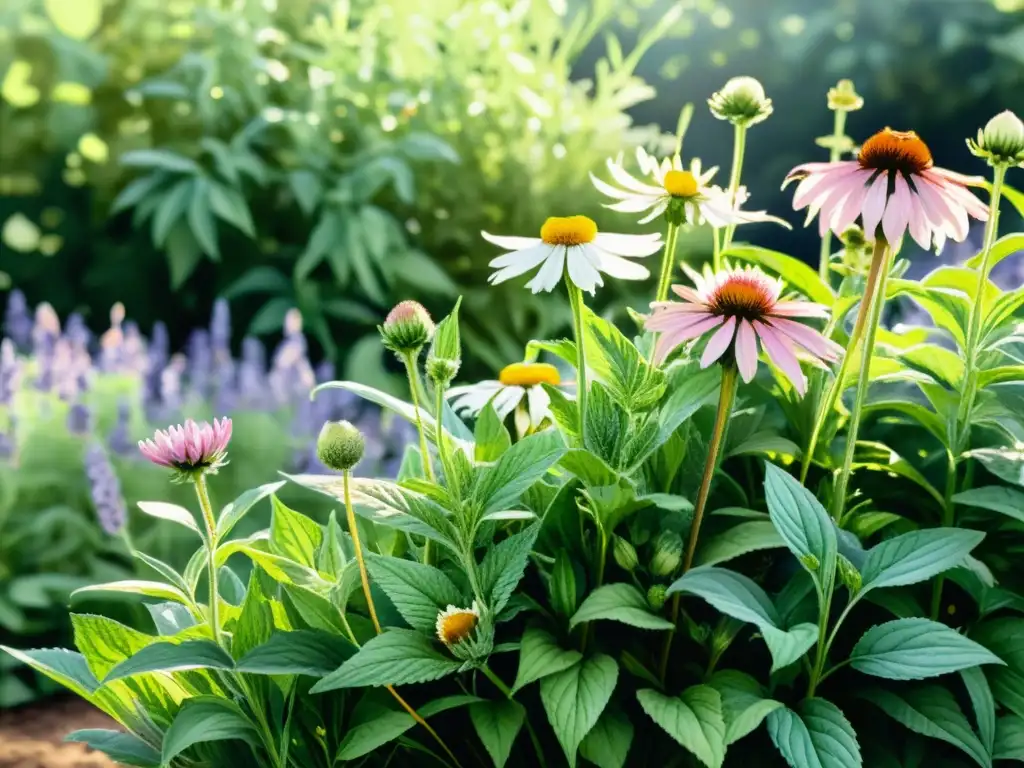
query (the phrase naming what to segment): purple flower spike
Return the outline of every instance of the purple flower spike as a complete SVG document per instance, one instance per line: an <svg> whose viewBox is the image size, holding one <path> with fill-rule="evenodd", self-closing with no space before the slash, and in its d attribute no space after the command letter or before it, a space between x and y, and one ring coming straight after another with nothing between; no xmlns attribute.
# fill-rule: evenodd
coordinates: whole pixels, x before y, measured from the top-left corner
<svg viewBox="0 0 1024 768"><path fill-rule="evenodd" d="M226 453L232 430L232 421L228 418L223 418L212 423L205 422L198 424L189 418L184 425L171 426L165 430L157 430L152 439L139 442L139 449L143 456L155 464L177 470L179 481L191 479L198 473L214 473L227 462Z"/></svg>
<svg viewBox="0 0 1024 768"><path fill-rule="evenodd" d="M30 345L32 337L33 322L26 298L20 290L14 288L9 295L3 327L6 334L17 348L25 351Z"/></svg>
<svg viewBox="0 0 1024 768"><path fill-rule="evenodd" d="M127 521L127 511L119 480L103 448L95 443L91 443L86 450L85 459L85 470L90 483L90 493L99 523L105 532L113 536L118 535L124 528Z"/></svg>

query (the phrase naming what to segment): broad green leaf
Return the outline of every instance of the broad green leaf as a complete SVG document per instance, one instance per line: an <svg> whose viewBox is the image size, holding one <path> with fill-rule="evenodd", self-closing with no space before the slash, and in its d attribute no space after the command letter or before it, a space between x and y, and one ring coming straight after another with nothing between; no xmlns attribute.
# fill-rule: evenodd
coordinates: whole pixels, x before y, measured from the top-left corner
<svg viewBox="0 0 1024 768"><path fill-rule="evenodd" d="M543 677L540 684L540 696L549 721L564 752L571 768L576 768L578 746L594 726L610 700L618 678L618 666L612 658L602 653L582 660L562 671Z"/></svg>
<svg viewBox="0 0 1024 768"><path fill-rule="evenodd" d="M329 582L321 578L314 570L287 558L272 554L256 547L248 545L242 545L227 551L236 551L246 555L273 579L281 584L314 589L318 591L326 591L330 586ZM218 556L226 550L222 548L218 550Z"/></svg>
<svg viewBox="0 0 1024 768"><path fill-rule="evenodd" d="M866 441L858 441L857 452L854 464L854 469L866 469L893 474L910 480L926 491L940 507L945 503L942 495L910 462L882 443Z"/></svg>
<svg viewBox="0 0 1024 768"><path fill-rule="evenodd" d="M236 660L242 658L253 649L265 643L270 638L274 628L274 621L271 608L263 593L258 573L254 572L250 577L247 587L246 595L232 629L231 648L232 655Z"/></svg>
<svg viewBox="0 0 1024 768"><path fill-rule="evenodd" d="M220 258L220 252L218 242L217 227L209 199L209 180L203 176L197 176L195 182L193 190L186 213L188 223L193 235L205 253L217 262Z"/></svg>
<svg viewBox="0 0 1024 768"><path fill-rule="evenodd" d="M581 623L599 620L608 620L617 621L637 628L654 630L673 629L673 623L652 612L645 596L633 584L619 583L600 586L590 594L572 617L569 625L570 631Z"/></svg>
<svg viewBox="0 0 1024 768"><path fill-rule="evenodd" d="M596 315L584 305L584 326L588 332L584 334L587 367L596 378L603 383L611 397L628 411L639 411L654 405L661 397L665 390L666 384L664 372L648 363L633 344L612 324Z"/></svg>
<svg viewBox="0 0 1024 768"><path fill-rule="evenodd" d="M903 361L916 368L923 370L935 379L951 387L959 387L964 371L964 365L960 355L936 344L921 344L909 348L900 352L899 356Z"/></svg>
<svg viewBox="0 0 1024 768"><path fill-rule="evenodd" d="M114 592L134 594L174 601L183 604L189 604L189 598L180 590L164 583L141 580L126 580L88 586L77 589L72 594L72 598L84 594L96 592Z"/></svg>
<svg viewBox="0 0 1024 768"><path fill-rule="evenodd" d="M209 191L209 204L212 211L218 218L232 225L251 238L256 238L255 226L248 206L243 195L239 192L216 181L212 181Z"/></svg>
<svg viewBox="0 0 1024 768"><path fill-rule="evenodd" d="M984 647L940 623L921 618L904 618L884 623L868 630L860 639L851 653L850 660L853 667L862 673L893 680L918 680L958 671L983 664L1003 664L1004 662Z"/></svg>
<svg viewBox="0 0 1024 768"><path fill-rule="evenodd" d="M330 577L340 578L349 562L344 546L345 536L337 519L337 510L331 510L323 541L317 556L316 570Z"/></svg>
<svg viewBox="0 0 1024 768"><path fill-rule="evenodd" d="M844 529L852 532L861 540L865 540L893 523L901 521L902 517L893 513L872 511L856 513L843 521Z"/></svg>
<svg viewBox="0 0 1024 768"><path fill-rule="evenodd" d="M786 545L770 521L752 520L735 526L714 536L702 540L694 560L697 565L715 565L754 551L785 547Z"/></svg>
<svg viewBox="0 0 1024 768"><path fill-rule="evenodd" d="M85 657L90 669L97 679L103 679L116 666L153 643L158 642L156 638L138 631L107 617L88 614L71 614L75 645Z"/></svg>
<svg viewBox="0 0 1024 768"><path fill-rule="evenodd" d="M1024 673L1024 619L1014 616L1001 616L978 624L971 632L972 638L983 645L1005 661L1012 668L1019 672Z"/></svg>
<svg viewBox="0 0 1024 768"><path fill-rule="evenodd" d="M120 155L118 161L121 165L131 167L159 168L164 170L188 174L199 174L202 170L194 161L184 156L166 149L139 149L129 151ZM63 0L64 3L70 0Z"/></svg>
<svg viewBox="0 0 1024 768"><path fill-rule="evenodd" d="M978 375L978 388L983 389L997 384L1010 383L1018 383L1024 380L1024 365L1006 365L980 371ZM1021 294L1022 301L1024 301L1024 291Z"/></svg>
<svg viewBox="0 0 1024 768"><path fill-rule="evenodd" d="M570 449L563 454L558 463L561 468L574 475L587 487L597 487L613 485L620 479L618 473L603 459L586 449Z"/></svg>
<svg viewBox="0 0 1024 768"><path fill-rule="evenodd" d="M338 635L316 630L298 630L289 632L273 632L267 641L246 653L235 665L236 671L266 675L304 675L323 678L337 669L356 652L356 648L348 641Z"/></svg>
<svg viewBox="0 0 1024 768"><path fill-rule="evenodd" d="M999 238L993 245L988 258L990 269L1007 257L1024 250L1024 233L1012 233ZM980 268L985 253L980 252L964 263L966 267L973 269Z"/></svg>
<svg viewBox="0 0 1024 768"><path fill-rule="evenodd" d="M323 531L320 525L304 515L288 508L275 495L271 499L273 509L269 544L271 553L291 560L310 568L315 568L317 553L323 540Z"/></svg>
<svg viewBox="0 0 1024 768"><path fill-rule="evenodd" d="M413 561L371 554L366 558L367 566L373 581L385 592L405 621L415 629L427 632L433 632L439 612L451 604L458 606L466 602L458 589L444 573L436 568Z"/></svg>
<svg viewBox="0 0 1024 768"><path fill-rule="evenodd" d="M925 405L904 400L896 397L881 399L870 399L865 406L865 414L894 411L903 414L922 426L941 444L946 444L946 427L943 418Z"/></svg>
<svg viewBox="0 0 1024 768"><path fill-rule="evenodd" d="M144 768L159 768L161 761L160 751L133 734L110 730L98 729L76 730L64 737L64 742L82 743L93 749L101 752L117 763Z"/></svg>
<svg viewBox="0 0 1024 768"><path fill-rule="evenodd" d="M540 629L530 626L523 634L520 646L520 658L516 679L512 689L515 693L532 682L565 670L577 664L582 658L581 654L574 650L566 650L560 647L554 637Z"/></svg>
<svg viewBox="0 0 1024 768"><path fill-rule="evenodd" d="M1008 715L1000 718L996 725L996 733L993 751L993 757L998 760L1024 761L1024 718L1014 715Z"/></svg>
<svg viewBox="0 0 1024 768"><path fill-rule="evenodd" d="M898 692L875 688L859 694L877 706L890 717L912 731L927 737L940 740L961 750L984 768L991 768L991 758L974 732L953 695L946 687L930 684L901 688Z"/></svg>
<svg viewBox="0 0 1024 768"><path fill-rule="evenodd" d="M470 705L469 710L470 718L476 732L492 760L496 768L503 768L509 757L515 740L524 722L526 713L522 705L512 700L493 700Z"/></svg>
<svg viewBox="0 0 1024 768"><path fill-rule="evenodd" d="M186 178L176 183L167 193L160 202L153 218L151 235L154 248L163 249L173 229L186 232L189 240L195 243L190 231L184 223L177 227L174 226L184 214L195 187L195 178ZM202 251L196 247L199 257Z"/></svg>
<svg viewBox="0 0 1024 768"><path fill-rule="evenodd" d="M601 768L624 768L634 735L634 728L625 714L613 703L606 708L595 725L580 744L579 751L585 759Z"/></svg>
<svg viewBox="0 0 1024 768"><path fill-rule="evenodd" d="M1024 492L1001 486L988 486L986 487L971 489L957 494L952 498L956 504L984 509L1002 514L1020 522L1024 522Z"/></svg>
<svg viewBox="0 0 1024 768"><path fill-rule="evenodd" d="M922 582L961 564L966 556L985 538L983 533L969 530L949 528L937 528L910 532L884 541L871 549L861 570L863 590L885 587L905 586Z"/></svg>
<svg viewBox="0 0 1024 768"><path fill-rule="evenodd" d="M201 536L205 535L199 529L191 512L181 506L169 503L152 501L140 501L137 505L142 512L151 517L170 521L192 530Z"/></svg>
<svg viewBox="0 0 1024 768"><path fill-rule="evenodd" d="M235 703L225 699L209 696L201 696L186 700L164 735L162 750L162 762L168 763L194 744L226 740L239 739L255 745L258 741L256 728Z"/></svg>
<svg viewBox="0 0 1024 768"><path fill-rule="evenodd" d="M725 746L729 745L753 732L771 712L783 706L781 702L765 697L762 686L750 676L736 670L724 670L714 674L708 684L718 691L722 700L722 707L725 724Z"/></svg>
<svg viewBox="0 0 1024 768"><path fill-rule="evenodd" d="M719 768L723 765L726 748L725 738L726 728L722 710L722 700L718 691L709 685L699 685L688 688L678 697L665 695L652 689L638 690L637 698L645 712L667 733L678 743L696 756L701 763L709 768Z"/></svg>
<svg viewBox="0 0 1024 768"><path fill-rule="evenodd" d="M779 275L787 285L799 291L812 301L831 307L836 299L835 295L830 286L822 280L816 271L801 260L783 253L752 245L733 246L725 252L724 257L760 265L766 269Z"/></svg>
<svg viewBox="0 0 1024 768"><path fill-rule="evenodd" d="M137 550L133 550L132 556L144 563L155 571L174 587L187 594L191 591L183 576L166 563Z"/></svg>
<svg viewBox="0 0 1024 768"><path fill-rule="evenodd" d="M508 431L497 415L492 404L488 402L477 417L474 433L475 445L475 461L480 462L495 462L511 447L511 440Z"/></svg>
<svg viewBox="0 0 1024 768"><path fill-rule="evenodd" d="M997 725L996 718L996 704L990 687L984 672L978 666L965 670L961 670L960 674L966 688L974 710L978 733L987 753L992 754L995 742Z"/></svg>
<svg viewBox="0 0 1024 768"><path fill-rule="evenodd" d="M195 618L183 605L172 602L165 602L157 604L149 604L145 606L152 618L157 632L162 636L171 636L197 625Z"/></svg>
<svg viewBox="0 0 1024 768"><path fill-rule="evenodd" d="M198 639L180 643L158 642L147 646L113 668L104 678L104 684L120 679L144 673L157 671L170 672L198 669L232 669L234 665L233 658L212 640Z"/></svg>
<svg viewBox="0 0 1024 768"><path fill-rule="evenodd" d="M277 491L285 484L284 480L264 485L245 491L221 510L217 523L217 533L220 540L224 540L237 523L259 502Z"/></svg>
<svg viewBox="0 0 1024 768"><path fill-rule="evenodd" d="M474 491L474 501L483 513L513 508L518 504L520 496L532 485L541 479L554 464L559 460L566 450L560 435L556 430L546 430L525 438L514 445L492 466L485 469Z"/></svg>
<svg viewBox="0 0 1024 768"><path fill-rule="evenodd" d="M765 496L771 520L785 543L805 568L819 584L828 585L832 583L838 554L835 528L827 513L815 497L794 478L774 465L766 463Z"/></svg>
<svg viewBox="0 0 1024 768"><path fill-rule="evenodd" d="M23 651L0 645L0 650L16 659L87 700L91 700L91 696L99 687L99 682L92 673L84 656L79 653L62 649L43 649Z"/></svg>
<svg viewBox="0 0 1024 768"><path fill-rule="evenodd" d="M797 711L784 707L776 709L767 716L768 732L773 742L789 765L793 768L859 768L863 763L856 733L842 712L831 702L817 697L803 700Z"/></svg>
<svg viewBox="0 0 1024 768"><path fill-rule="evenodd" d="M441 654L423 634L412 630L392 629L373 638L361 647L357 653L346 661L336 670L323 678L310 689L310 693L321 693L342 688L411 684L436 680L453 673L460 668L461 663Z"/></svg>
<svg viewBox="0 0 1024 768"><path fill-rule="evenodd" d="M361 713L358 707L336 754L336 761L355 761L402 735L416 724L412 716L403 711L385 710L378 707L368 707ZM480 698L467 695L455 695L433 700L418 708L418 713L425 719L451 709L481 702Z"/></svg>
<svg viewBox="0 0 1024 768"><path fill-rule="evenodd" d="M721 376L720 366L712 366L701 371L694 366L681 366L673 372L670 370L670 393L662 406L659 415L659 420L662 430L662 439L667 440L679 426L689 419L703 406L716 400L720 386Z"/></svg>
<svg viewBox="0 0 1024 768"><path fill-rule="evenodd" d="M523 577L528 560L540 530L540 523L535 523L524 530L510 536L492 548L484 558L480 568L480 587L488 600L490 609L496 614L504 608L516 587Z"/></svg>
<svg viewBox="0 0 1024 768"><path fill-rule="evenodd" d="M988 471L1006 482L1019 486L1024 486L1024 451L1014 447L1007 446L998 448L984 448L971 450L967 455L977 459L983 464Z"/></svg>

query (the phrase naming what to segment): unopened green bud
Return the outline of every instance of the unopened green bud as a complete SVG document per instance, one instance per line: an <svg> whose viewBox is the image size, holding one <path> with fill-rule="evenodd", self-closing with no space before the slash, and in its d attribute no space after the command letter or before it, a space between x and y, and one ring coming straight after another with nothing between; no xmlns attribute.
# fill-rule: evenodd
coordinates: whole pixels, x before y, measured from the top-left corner
<svg viewBox="0 0 1024 768"><path fill-rule="evenodd" d="M820 562L818 558L812 554L808 554L801 557L800 558L801 563L809 570L813 572L818 570L820 567Z"/></svg>
<svg viewBox="0 0 1024 768"><path fill-rule="evenodd" d="M829 89L827 99L829 109L835 111L842 111L847 112L859 110L863 107L864 101L862 97L856 92L852 80L846 79L841 79L834 88Z"/></svg>
<svg viewBox="0 0 1024 768"><path fill-rule="evenodd" d="M753 77L742 76L730 79L721 90L715 92L708 101L711 112L717 119L729 121L736 125L749 126L765 120L773 111L772 100L767 98L762 84Z"/></svg>
<svg viewBox="0 0 1024 768"><path fill-rule="evenodd" d="M457 375L461 365L461 347L458 314L461 301L460 296L451 314L443 319L437 326L426 362L426 370L428 378L436 385L447 387Z"/></svg>
<svg viewBox="0 0 1024 768"><path fill-rule="evenodd" d="M418 353L433 337L435 326L426 309L416 301L407 300L399 303L388 314L383 324L378 329L387 348L399 355Z"/></svg>
<svg viewBox="0 0 1024 768"><path fill-rule="evenodd" d="M983 129L979 130L976 141L968 140L968 147L974 155L987 159L990 165L1019 166L1024 168L1024 124L1017 115L1010 111L1006 110L992 118Z"/></svg>
<svg viewBox="0 0 1024 768"><path fill-rule="evenodd" d="M613 556L617 565L624 570L630 572L634 571L638 565L638 558L636 550L628 540L619 536L615 536L613 543Z"/></svg>
<svg viewBox="0 0 1024 768"><path fill-rule="evenodd" d="M317 456L324 465L334 470L347 471L354 467L362 458L364 450L364 438L358 429L348 421L341 421L333 422L329 421L324 424L317 439Z"/></svg>
<svg viewBox="0 0 1024 768"><path fill-rule="evenodd" d="M663 531L655 538L653 546L654 550L649 566L652 574L658 577L666 577L675 573L682 561L683 549L683 541L679 534L672 531Z"/></svg>
<svg viewBox="0 0 1024 768"><path fill-rule="evenodd" d="M659 611L665 604L667 596L667 587L663 585L657 584L650 587L647 594L647 599L650 606L654 611Z"/></svg>
<svg viewBox="0 0 1024 768"><path fill-rule="evenodd" d="M859 226L852 225L843 232L841 239L846 248L855 249L862 249L868 244L863 231Z"/></svg>
<svg viewBox="0 0 1024 768"><path fill-rule="evenodd" d="M841 581L849 589L851 593L855 593L859 591L862 585L862 577L855 565L842 555L839 555L837 561L837 570Z"/></svg>

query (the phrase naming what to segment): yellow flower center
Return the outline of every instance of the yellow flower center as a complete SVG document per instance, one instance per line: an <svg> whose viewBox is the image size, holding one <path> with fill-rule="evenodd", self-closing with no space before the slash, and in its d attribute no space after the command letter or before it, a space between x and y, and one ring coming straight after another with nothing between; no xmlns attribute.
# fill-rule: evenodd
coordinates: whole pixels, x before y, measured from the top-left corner
<svg viewBox="0 0 1024 768"><path fill-rule="evenodd" d="M439 638L447 645L454 645L468 638L478 623L478 617L474 612L468 610L451 613L441 619L438 629Z"/></svg>
<svg viewBox="0 0 1024 768"><path fill-rule="evenodd" d="M499 374L499 381L503 384L509 386L533 386L545 383L557 386L560 382L560 377L556 367L545 363L515 363L505 367Z"/></svg>
<svg viewBox="0 0 1024 768"><path fill-rule="evenodd" d="M568 217L549 217L542 226L540 235L543 242L550 245L576 246L592 242L598 233L596 222L585 216L577 215Z"/></svg>
<svg viewBox="0 0 1024 768"><path fill-rule="evenodd" d="M674 197L681 197L686 198L695 196L698 192L698 183L693 174L688 171L670 170L665 175L663 185L666 191Z"/></svg>

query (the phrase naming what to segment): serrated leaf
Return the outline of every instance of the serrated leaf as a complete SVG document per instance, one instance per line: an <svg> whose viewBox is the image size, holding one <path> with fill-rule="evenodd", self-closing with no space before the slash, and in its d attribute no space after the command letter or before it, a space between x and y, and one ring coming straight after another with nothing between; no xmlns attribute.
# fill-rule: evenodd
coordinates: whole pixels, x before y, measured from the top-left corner
<svg viewBox="0 0 1024 768"><path fill-rule="evenodd" d="M0 645L0 650L6 653L82 697L88 700L100 685L91 671L85 657L79 653L62 649L40 649L23 651Z"/></svg>
<svg viewBox="0 0 1024 768"><path fill-rule="evenodd" d="M612 398L628 411L640 411L653 405L660 399L666 388L666 378L664 372L648 363L633 344L612 324L596 315L585 305L583 322L589 332L584 335L587 366L593 375L604 384Z"/></svg>
<svg viewBox="0 0 1024 768"><path fill-rule="evenodd" d="M602 768L624 768L633 739L634 729L626 715L613 702L605 710L595 725L580 744L580 754L587 760Z"/></svg>
<svg viewBox="0 0 1024 768"><path fill-rule="evenodd" d="M490 609L496 614L502 610L523 577L528 560L540 530L540 523L536 523L520 532L510 536L492 548L485 557L480 568L480 582L484 595L488 598Z"/></svg>
<svg viewBox="0 0 1024 768"><path fill-rule="evenodd" d="M590 594L572 617L569 625L570 631L581 623L599 620L613 620L641 629L660 630L672 630L675 624L653 613L645 596L633 584L619 583L600 586Z"/></svg>
<svg viewBox="0 0 1024 768"><path fill-rule="evenodd" d="M785 547L785 543L770 521L755 520L742 523L715 535L702 540L695 558L696 565L715 565L755 551Z"/></svg>
<svg viewBox="0 0 1024 768"><path fill-rule="evenodd" d="M714 674L708 683L721 694L723 715L725 722L725 745L730 745L754 731L771 712L783 706L781 702L765 697L761 685L747 674L734 670L724 670Z"/></svg>
<svg viewBox="0 0 1024 768"><path fill-rule="evenodd" d="M118 664L106 674L103 680L104 684L120 679L144 673L157 671L172 672L199 669L233 669L234 660L218 645L211 640L197 639L180 643L164 642L152 643Z"/></svg>
<svg viewBox="0 0 1024 768"><path fill-rule="evenodd" d="M722 711L722 700L717 690L707 685L700 685L687 688L679 697L667 696L650 688L638 691L637 698L645 712L667 733L678 743L697 757L701 763L709 768L719 768L723 765L726 747L725 740L726 727Z"/></svg>
<svg viewBox="0 0 1024 768"><path fill-rule="evenodd" d="M1004 662L980 644L942 624L921 618L904 618L884 623L871 628L859 640L850 655L851 666L862 673L894 680L917 680L941 675L984 664L1003 664Z"/></svg>
<svg viewBox="0 0 1024 768"><path fill-rule="evenodd" d="M157 632L162 636L174 635L196 625L195 619L186 607L172 601L156 604L147 604L146 608L152 617Z"/></svg>
<svg viewBox="0 0 1024 768"><path fill-rule="evenodd" d="M598 654L586 659L582 659L563 671L543 677L540 684L540 696L549 721L571 767L575 768L578 748L583 739L594 726L610 700L618 677L618 666L612 658L603 654Z"/></svg>
<svg viewBox="0 0 1024 768"><path fill-rule="evenodd" d="M91 585L77 589L72 594L72 598L84 594L95 592L114 592L140 595L178 602L186 605L190 602L187 596L177 588L158 582L139 580L125 580L95 585Z"/></svg>
<svg viewBox="0 0 1024 768"><path fill-rule="evenodd" d="M75 731L64 737L64 742L81 743L106 755L115 762L140 768L158 768L161 764L161 755L159 751L135 735L118 731L99 729L85 729Z"/></svg>
<svg viewBox="0 0 1024 768"><path fill-rule="evenodd" d="M546 430L519 441L501 456L495 465L484 470L474 492L474 501L484 513L499 510L515 508L521 495L532 485L540 480L561 457L566 449L559 433L555 430Z"/></svg>
<svg viewBox="0 0 1024 768"><path fill-rule="evenodd" d="M445 656L435 649L431 641L420 633L412 630L392 629L373 638L361 647L357 653L311 688L310 693L321 693L342 688L411 684L436 680L453 673L461 667L461 662Z"/></svg>
<svg viewBox="0 0 1024 768"><path fill-rule="evenodd" d="M362 711L357 707L336 755L336 762L357 760L400 736L414 726L417 722L408 713L374 707L368 707ZM456 695L433 700L418 708L418 712L424 719L451 709L480 702L479 697L464 695Z"/></svg>
<svg viewBox="0 0 1024 768"><path fill-rule="evenodd" d="M996 733L993 756L996 760L1003 760L1024 761L1024 718L1014 715L1007 715L999 719L996 726Z"/></svg>
<svg viewBox="0 0 1024 768"><path fill-rule="evenodd" d="M965 685L974 710L978 733L987 753L992 755L996 736L996 704L990 687L984 672L979 667L961 670L960 675Z"/></svg>
<svg viewBox="0 0 1024 768"><path fill-rule="evenodd" d="M526 712L521 704L510 700L496 700L474 704L469 707L470 718L476 732L492 760L496 768L503 768L509 757L515 740L525 720Z"/></svg>
<svg viewBox="0 0 1024 768"><path fill-rule="evenodd" d="M782 539L804 567L819 584L832 584L838 551L837 539L834 526L826 511L812 494L790 475L772 464L766 464L765 494L770 517ZM809 566L811 561L818 563L817 569Z"/></svg>
<svg viewBox="0 0 1024 768"><path fill-rule="evenodd" d="M552 635L538 628L530 627L523 634L520 646L520 658L516 679L512 689L515 693L527 685L546 676L568 669L581 660L582 656L578 651L562 649Z"/></svg>
<svg viewBox="0 0 1024 768"><path fill-rule="evenodd" d="M474 433L475 445L475 461L480 462L495 462L511 447L511 439L507 429L497 415L492 404L488 402L477 416Z"/></svg>
<svg viewBox="0 0 1024 768"><path fill-rule="evenodd" d="M984 539L984 533L962 529L946 528L936 528L909 532L882 542L871 549L861 570L863 590L886 587L905 586L922 582L961 564L965 557Z"/></svg>
<svg viewBox="0 0 1024 768"><path fill-rule="evenodd" d="M465 603L459 590L444 573L436 568L416 562L370 554L366 561L372 580L385 592L405 621L415 629L433 633L439 612L451 604L459 606Z"/></svg>
<svg viewBox="0 0 1024 768"><path fill-rule="evenodd" d="M235 659L242 658L253 649L265 643L271 636L274 626L272 611L264 596L258 573L254 572L250 576L245 596L239 614L234 623L231 641L231 651Z"/></svg>
<svg viewBox="0 0 1024 768"><path fill-rule="evenodd" d="M168 763L191 746L200 743L236 739L243 740L255 745L258 741L256 728L237 705L227 700L210 696L201 696L187 699L164 735L162 750L162 762Z"/></svg>
<svg viewBox="0 0 1024 768"><path fill-rule="evenodd" d="M273 632L267 641L246 653L235 665L236 671L264 675L304 675L316 677L324 677L337 669L356 652L356 647L340 636L319 630L297 630L289 632Z"/></svg>
<svg viewBox="0 0 1024 768"><path fill-rule="evenodd" d="M773 742L792 768L858 768L863 765L856 733L842 712L832 703L820 698L810 698L801 703L798 712L786 707L776 709L767 716L768 732Z"/></svg>
<svg viewBox="0 0 1024 768"><path fill-rule="evenodd" d="M955 504L980 508L999 513L1018 521L1024 522L1024 493L1013 489L1001 486L987 486L989 487L976 488L956 494L952 499Z"/></svg>

